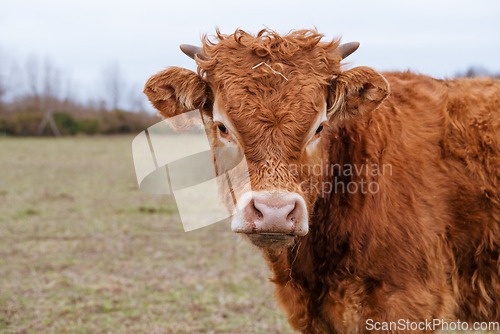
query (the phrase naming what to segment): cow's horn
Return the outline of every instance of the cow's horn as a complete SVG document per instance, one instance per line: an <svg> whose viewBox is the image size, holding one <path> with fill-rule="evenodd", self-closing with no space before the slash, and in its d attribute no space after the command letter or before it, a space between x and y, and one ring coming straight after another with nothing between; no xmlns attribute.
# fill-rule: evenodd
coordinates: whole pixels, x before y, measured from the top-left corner
<svg viewBox="0 0 500 334"><path fill-rule="evenodd" d="M203 51L201 47L199 47L191 45L185 44L180 45L180 47L183 53L184 53L189 57L193 59L195 59L195 56L199 56L197 57L205 61L206 57L203 53Z"/></svg>
<svg viewBox="0 0 500 334"><path fill-rule="evenodd" d="M340 55L342 60L343 59L344 59L358 49L358 48L360 44L359 42L349 42L351 43L346 43L339 46L333 51L332 50L332 55Z"/></svg>

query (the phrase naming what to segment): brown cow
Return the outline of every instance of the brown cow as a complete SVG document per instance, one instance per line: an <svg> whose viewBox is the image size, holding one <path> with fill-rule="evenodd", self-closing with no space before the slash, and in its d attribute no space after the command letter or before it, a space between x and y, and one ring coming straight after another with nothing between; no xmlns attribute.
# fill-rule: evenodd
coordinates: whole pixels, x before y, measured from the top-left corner
<svg viewBox="0 0 500 334"><path fill-rule="evenodd" d="M379 73L366 66L343 71L340 62L357 48L358 43L321 42L322 35L312 30L295 31L283 36L269 30L263 30L254 36L238 29L233 35L217 34L215 43L203 38L203 48L181 45L184 52L197 61L198 73L174 66L153 76L145 85L145 93L163 117L168 118L196 108L202 110L213 146L235 146L244 151L250 172L251 190L241 191L238 200L239 211L232 217L231 230L244 234L263 251L273 273L277 300L286 312L291 327L303 333L405 333L417 328L419 332L433 333L440 321L448 322L461 321L470 327L476 321L500 321L500 82L490 79L439 80L409 72Z"/></svg>

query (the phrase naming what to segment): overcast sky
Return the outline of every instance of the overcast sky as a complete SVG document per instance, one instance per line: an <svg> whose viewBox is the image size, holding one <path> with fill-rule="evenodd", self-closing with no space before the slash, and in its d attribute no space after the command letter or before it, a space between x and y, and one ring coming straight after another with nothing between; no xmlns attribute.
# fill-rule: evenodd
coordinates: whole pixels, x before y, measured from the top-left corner
<svg viewBox="0 0 500 334"><path fill-rule="evenodd" d="M194 69L194 62L179 51L178 44L199 44L202 33L212 34L217 26L225 33L232 33L237 27L253 33L265 27L284 33L290 30L316 27L329 39L342 36L344 42L359 41L362 45L349 59L353 66L365 65L381 71L408 69L440 78L450 77L472 65L483 67L493 72L500 72L500 1L423 0L415 1L388 0L384 1L365 0L325 1L237 1L114 1L95 0L79 1L46 0L42 1L16 0L1 0L0 5L0 47L3 55L15 60L21 60L32 54L50 58L74 80L84 95L97 90L103 67L114 61L119 62L127 81L141 90L149 76L171 65Z"/></svg>

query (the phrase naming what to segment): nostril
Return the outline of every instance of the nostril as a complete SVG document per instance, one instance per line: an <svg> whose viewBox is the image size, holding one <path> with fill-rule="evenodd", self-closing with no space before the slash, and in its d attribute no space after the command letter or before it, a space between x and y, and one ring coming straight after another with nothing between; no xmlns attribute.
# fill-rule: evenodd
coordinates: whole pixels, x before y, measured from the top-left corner
<svg viewBox="0 0 500 334"><path fill-rule="evenodd" d="M297 205L298 204L294 203L294 207L293 208L289 213L287 216L287 220L289 220L293 222L295 221L295 217L297 213L298 209L297 210Z"/></svg>
<svg viewBox="0 0 500 334"><path fill-rule="evenodd" d="M262 212L258 209L257 208L255 205L255 201L253 199L252 201L252 205L254 210L257 214L258 218L263 218L263 216Z"/></svg>

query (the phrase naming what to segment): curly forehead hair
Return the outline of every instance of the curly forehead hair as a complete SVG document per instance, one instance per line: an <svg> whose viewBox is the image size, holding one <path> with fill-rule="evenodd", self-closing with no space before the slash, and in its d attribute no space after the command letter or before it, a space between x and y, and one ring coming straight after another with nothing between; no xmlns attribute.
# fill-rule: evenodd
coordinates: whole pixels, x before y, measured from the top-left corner
<svg viewBox="0 0 500 334"><path fill-rule="evenodd" d="M243 63L257 60L294 66L305 66L314 70L328 73L328 81L332 74L340 73L340 56L331 53L338 47L340 39L334 39L328 42L323 42L324 35L319 33L315 29L291 31L283 36L270 29L262 29L255 36L238 28L233 34L227 35L223 34L217 29L213 41L206 35L202 36L203 49L206 59L198 59L199 74L203 75L220 67L224 68L225 63Z"/></svg>

